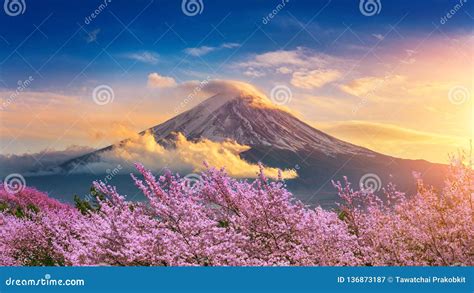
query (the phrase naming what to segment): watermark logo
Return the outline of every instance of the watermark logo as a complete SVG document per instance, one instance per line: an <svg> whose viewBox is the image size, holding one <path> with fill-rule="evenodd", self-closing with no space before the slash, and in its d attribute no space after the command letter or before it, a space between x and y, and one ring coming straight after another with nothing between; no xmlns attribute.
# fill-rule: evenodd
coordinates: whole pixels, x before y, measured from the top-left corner
<svg viewBox="0 0 474 293"><path fill-rule="evenodd" d="M106 85L98 85L93 91L92 97L93 97L94 102L98 105L105 105L109 103L112 103L114 99L114 92L112 88L110 86Z"/></svg>
<svg viewBox="0 0 474 293"><path fill-rule="evenodd" d="M19 80L17 83L17 87L15 91L0 105L0 111L1 111L5 110L8 106L14 102L17 97L29 87L34 79L32 76L29 76L28 79L24 80L25 81Z"/></svg>
<svg viewBox="0 0 474 293"><path fill-rule="evenodd" d="M360 189L366 192L371 193L378 191L381 189L382 183L380 178L377 174L371 173L367 173L361 177L359 183Z"/></svg>
<svg viewBox="0 0 474 293"><path fill-rule="evenodd" d="M10 174L5 178L3 183L4 185L5 190L10 194L15 194L21 192L25 189L26 185L26 182L24 177L20 174L16 173L11 173L13 174Z"/></svg>
<svg viewBox="0 0 474 293"><path fill-rule="evenodd" d="M460 86L456 86L452 88L451 88L448 93L448 98L452 104L459 105L463 104L470 98L470 94L468 89L466 87Z"/></svg>
<svg viewBox="0 0 474 293"><path fill-rule="evenodd" d="M190 173L184 177L184 185L186 189L190 190L197 186L200 182L201 182L202 178L199 174L194 173Z"/></svg>
<svg viewBox="0 0 474 293"><path fill-rule="evenodd" d="M5 0L4 5L4 10L7 15L12 16L17 16L21 14L24 14L26 10L26 5L25 0Z"/></svg>
<svg viewBox="0 0 474 293"><path fill-rule="evenodd" d="M199 14L202 14L204 8L204 4L202 0L182 0L182 4L181 7L184 14L188 16L195 16Z"/></svg>
<svg viewBox="0 0 474 293"><path fill-rule="evenodd" d="M262 18L262 23L265 25L271 22L271 21L286 5L286 4L290 2L290 0L282 0L280 1L282 2L275 6L275 7L270 13Z"/></svg>
<svg viewBox="0 0 474 293"><path fill-rule="evenodd" d="M381 11L382 5L380 0L360 0L359 7L360 12L365 16L373 16L380 13Z"/></svg>
<svg viewBox="0 0 474 293"><path fill-rule="evenodd" d="M440 18L440 24L444 25L446 23L463 7L466 2L467 4L467 0L459 0L458 3L453 6L445 15Z"/></svg>
<svg viewBox="0 0 474 293"><path fill-rule="evenodd" d="M108 184L116 175L118 175L123 168L119 163L114 169L106 169L106 171L107 175L105 176L104 181L103 179L104 184Z"/></svg>
<svg viewBox="0 0 474 293"><path fill-rule="evenodd" d="M286 86L282 85L277 85L272 89L270 94L270 98L273 103L277 105L284 105L290 103L292 98L292 93L290 88Z"/></svg>
<svg viewBox="0 0 474 293"><path fill-rule="evenodd" d="M100 181L102 182L106 185L110 184L114 177L118 175L123 168L119 163L115 168L111 169L112 168L109 168L105 170L106 174L102 180ZM89 193L84 196L84 200L87 202L92 202L96 199L96 195L92 194L93 193Z"/></svg>
<svg viewBox="0 0 474 293"><path fill-rule="evenodd" d="M193 100L196 96L197 95L208 85L210 80L210 76L206 76L208 77L206 79L199 82L199 83L193 90L174 110L174 114L178 114L181 110L185 108L187 104Z"/></svg>
<svg viewBox="0 0 474 293"><path fill-rule="evenodd" d="M89 15L85 17L84 22L87 25L89 25L97 16L103 12L112 1L113 0L103 0L103 3L102 3Z"/></svg>
<svg viewBox="0 0 474 293"><path fill-rule="evenodd" d="M51 274L45 274L44 277L37 279L24 279L26 278L18 279L14 279L10 277L5 280L5 285L9 287L34 287L39 286L37 287L43 286L52 287L59 286L63 287L74 286L85 286L85 279L58 279L52 278Z"/></svg>

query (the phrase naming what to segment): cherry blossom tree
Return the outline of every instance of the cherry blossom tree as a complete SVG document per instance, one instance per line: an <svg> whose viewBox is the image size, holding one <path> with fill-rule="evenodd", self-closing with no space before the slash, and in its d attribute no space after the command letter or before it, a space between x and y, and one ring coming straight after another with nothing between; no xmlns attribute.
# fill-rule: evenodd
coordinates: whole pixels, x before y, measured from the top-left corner
<svg viewBox="0 0 474 293"><path fill-rule="evenodd" d="M141 164L136 165L140 178L132 175L135 184L147 198L148 202L134 202L119 194L115 187L99 182L94 183L95 204L76 201L76 207L61 203L34 189L28 188L11 195L0 185L0 265L23 265L28 266L51 265L174 266L362 266L384 265L399 266L424 265L435 266L458 265L474 265L474 179L472 166L458 162L452 166L443 191L424 185L419 175L414 176L418 186L416 194L406 195L397 191L395 186L389 184L381 195L365 190L353 190L348 180L334 184L343 202L334 210L308 207L294 198L281 179L274 181L267 179L261 169L259 177L252 182L230 178L223 170L209 168L201 174L201 180L193 186L188 185L187 179L167 172L157 178Z"/></svg>

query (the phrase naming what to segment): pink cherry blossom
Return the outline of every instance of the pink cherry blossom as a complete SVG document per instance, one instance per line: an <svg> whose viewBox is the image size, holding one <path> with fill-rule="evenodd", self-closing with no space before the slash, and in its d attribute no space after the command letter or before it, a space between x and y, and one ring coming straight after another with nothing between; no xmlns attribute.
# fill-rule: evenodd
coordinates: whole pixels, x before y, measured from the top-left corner
<svg viewBox="0 0 474 293"><path fill-rule="evenodd" d="M442 191L424 185L418 174L414 177L418 185L416 194L406 195L397 191L395 186L389 184L380 196L368 190L353 190L348 180L334 184L343 202L335 209L310 208L298 201L286 188L283 180L269 181L262 172L253 182L231 178L222 170L209 168L201 174L201 181L190 188L185 179L168 172L157 178L141 164L136 164L141 180L132 174L132 179L149 201L145 202L130 202L113 187L100 182L93 182L98 193L96 209L80 210L51 198L35 189L27 188L16 194L9 194L0 185L0 265L15 266L61 265L74 266L90 265L139 266L355 266L474 265L474 178L472 168L459 162L452 167Z"/></svg>

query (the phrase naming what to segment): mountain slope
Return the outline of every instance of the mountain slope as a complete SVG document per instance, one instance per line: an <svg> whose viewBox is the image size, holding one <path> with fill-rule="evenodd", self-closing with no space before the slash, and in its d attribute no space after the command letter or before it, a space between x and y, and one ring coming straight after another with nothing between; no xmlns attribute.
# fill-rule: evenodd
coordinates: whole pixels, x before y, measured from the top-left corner
<svg viewBox="0 0 474 293"><path fill-rule="evenodd" d="M420 160L404 160L380 154L335 138L311 127L284 109L276 107L264 96L254 91L235 91L221 93L213 96L191 109L163 123L148 129L154 136L157 142L168 147L173 147L173 140L176 132L181 132L190 140L208 139L214 141L233 140L242 145L251 147L240 156L250 162L261 162L272 167L296 169L298 173L298 179L288 181L288 186L301 198L309 203L316 203L332 205L336 197L330 180L339 180L344 176L348 176L350 180L356 184L367 174L375 175L378 180L378 185L385 185L390 182L394 182L403 190L412 191L414 187L412 172L421 172L428 183L437 185L442 182L445 170L445 166ZM122 144L118 143L90 154L68 161L60 167L68 171L79 165L101 160L101 154Z"/></svg>
<svg viewBox="0 0 474 293"><path fill-rule="evenodd" d="M375 156L374 152L337 139L311 127L288 112L272 105L264 97L252 96L241 92L239 96L232 96L221 94L216 95L206 100L192 109L150 129L157 141L170 137L173 132L183 132L188 139L206 138L216 141L222 141L226 139L234 140L240 144L256 147L261 146L270 146L276 149L288 150L296 152L306 150L317 150L328 155L343 154L356 154L370 156Z"/></svg>

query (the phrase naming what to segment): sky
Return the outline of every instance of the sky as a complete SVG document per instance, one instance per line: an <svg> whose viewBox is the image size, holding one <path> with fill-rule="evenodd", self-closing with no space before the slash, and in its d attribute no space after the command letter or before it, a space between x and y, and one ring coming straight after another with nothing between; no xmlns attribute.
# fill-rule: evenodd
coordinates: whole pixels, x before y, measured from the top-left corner
<svg viewBox="0 0 474 293"><path fill-rule="evenodd" d="M203 1L114 0L96 1L24 0L19 2L19 11L6 0L0 15L0 155L4 158L45 152L70 154L106 146L128 137L131 133L144 130L191 108L213 93L199 87L204 80L236 80L252 84L268 96L271 101L287 108L305 122L336 137L392 156L446 163L450 154L467 149L474 133L473 60L474 37L473 30L474 6L471 1L399 1L377 0L307 1L301 0Z"/></svg>

